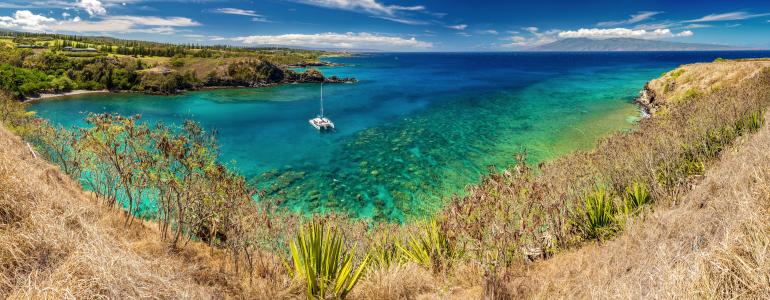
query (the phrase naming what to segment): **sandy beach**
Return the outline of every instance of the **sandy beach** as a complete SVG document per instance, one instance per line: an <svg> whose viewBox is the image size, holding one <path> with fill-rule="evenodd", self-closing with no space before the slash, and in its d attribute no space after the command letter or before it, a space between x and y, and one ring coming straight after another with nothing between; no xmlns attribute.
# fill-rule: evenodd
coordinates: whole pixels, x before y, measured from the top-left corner
<svg viewBox="0 0 770 300"><path fill-rule="evenodd" d="M40 100L56 98L68 96L88 94L107 93L111 91L104 89L106 90L74 90L69 92L61 93L42 93L37 97L31 97L26 99L25 101L38 101Z"/></svg>

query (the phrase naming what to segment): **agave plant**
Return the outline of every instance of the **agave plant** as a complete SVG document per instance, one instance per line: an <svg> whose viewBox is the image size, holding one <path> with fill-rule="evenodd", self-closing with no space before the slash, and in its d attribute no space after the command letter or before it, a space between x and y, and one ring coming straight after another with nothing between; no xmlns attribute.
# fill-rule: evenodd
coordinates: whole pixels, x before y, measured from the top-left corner
<svg viewBox="0 0 770 300"><path fill-rule="evenodd" d="M386 268L403 261L403 256L397 242L389 236L386 236L374 241L369 253L370 253L371 261L372 266L382 267Z"/></svg>
<svg viewBox="0 0 770 300"><path fill-rule="evenodd" d="M585 199L585 208L582 212L584 217L584 232L588 238L593 238L600 239L612 233L616 228L616 219L614 214L615 210L613 204L610 194L604 187L598 187L594 192L586 194Z"/></svg>
<svg viewBox="0 0 770 300"><path fill-rule="evenodd" d="M308 299L338 298L343 299L355 286L367 267L369 259L367 254L355 269L353 261L355 254L355 249L349 250L345 248L342 236L337 228L332 228L319 223L314 223L306 227L300 226L296 239L290 246L291 256L293 263L293 268L286 263L289 273L295 278L304 279L307 285L307 295Z"/></svg>
<svg viewBox="0 0 770 300"><path fill-rule="evenodd" d="M629 215L637 212L643 206L651 203L652 199L649 193L648 189L646 185L638 182L634 182L631 186L627 187L624 196L624 211L626 215Z"/></svg>
<svg viewBox="0 0 770 300"><path fill-rule="evenodd" d="M418 235L410 235L407 241L404 245L396 244L405 259L412 261L428 270L439 271L441 266L448 266L452 259L456 258L460 255L460 251L456 246L454 241L450 240L446 233L440 229L435 220L421 227L421 233Z"/></svg>

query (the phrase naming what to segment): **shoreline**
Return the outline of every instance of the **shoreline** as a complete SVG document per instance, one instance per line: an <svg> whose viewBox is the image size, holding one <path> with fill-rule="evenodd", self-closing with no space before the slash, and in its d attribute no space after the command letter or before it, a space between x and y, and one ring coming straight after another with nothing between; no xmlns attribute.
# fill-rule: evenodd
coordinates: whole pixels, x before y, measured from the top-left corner
<svg viewBox="0 0 770 300"><path fill-rule="evenodd" d="M41 93L36 97L30 97L23 100L23 102L33 102L37 101L54 99L63 97L81 95L96 94L107 93L111 93L112 91L104 89L106 90L74 90L69 92L59 93Z"/></svg>
<svg viewBox="0 0 770 300"><path fill-rule="evenodd" d="M62 98L70 96L77 96L97 94L105 94L112 93L119 94L134 93L161 96L172 96L179 95L190 92L213 90L226 90L249 89L255 89L272 88L287 85L302 84L315 83L317 82L287 82L285 83L275 83L261 84L258 86L208 86L192 89L179 90L173 93L148 93L140 91L126 90L74 90L69 92L59 93L40 93L38 97L30 97L22 100L22 102L29 103ZM347 84L354 83L357 81L328 81L325 83L338 84Z"/></svg>

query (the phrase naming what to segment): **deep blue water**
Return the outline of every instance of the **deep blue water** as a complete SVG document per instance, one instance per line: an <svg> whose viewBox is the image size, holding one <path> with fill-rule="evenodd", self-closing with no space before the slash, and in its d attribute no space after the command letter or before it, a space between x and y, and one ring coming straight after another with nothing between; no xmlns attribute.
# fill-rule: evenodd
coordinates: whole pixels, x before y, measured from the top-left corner
<svg viewBox="0 0 770 300"><path fill-rule="evenodd" d="M632 126L638 112L632 101L644 83L681 64L712 61L716 58L769 57L770 52L745 52L549 53L379 53L327 59L345 66L321 68L325 74L359 78L358 84L325 84L325 111L339 128L332 134L320 134L306 122L318 113L320 86L312 84L287 85L273 88L200 91L174 96L119 94L80 96L34 103L31 108L41 116L64 125L81 125L86 112L112 112L124 114L142 114L144 120L171 123L190 118L218 131L223 159L272 196L284 199L283 204L301 212L345 211L357 216L399 220L434 212L449 194L461 192L465 185L477 182L490 164L503 167L513 162L515 153L526 149L532 162L545 160L573 150L590 148L598 137Z"/></svg>

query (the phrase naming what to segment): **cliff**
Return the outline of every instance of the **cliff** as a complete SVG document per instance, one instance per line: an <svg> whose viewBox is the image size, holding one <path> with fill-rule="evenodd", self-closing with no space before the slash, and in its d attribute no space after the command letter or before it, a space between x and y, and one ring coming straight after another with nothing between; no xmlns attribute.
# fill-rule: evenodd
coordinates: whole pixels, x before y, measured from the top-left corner
<svg viewBox="0 0 770 300"><path fill-rule="evenodd" d="M665 110L666 106L679 104L728 86L734 86L746 80L754 77L766 67L770 67L770 59L724 60L720 59L712 63L701 63L685 65L665 73L660 77L650 81L645 85L636 101L649 113L654 113Z"/></svg>

